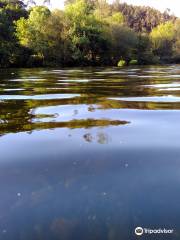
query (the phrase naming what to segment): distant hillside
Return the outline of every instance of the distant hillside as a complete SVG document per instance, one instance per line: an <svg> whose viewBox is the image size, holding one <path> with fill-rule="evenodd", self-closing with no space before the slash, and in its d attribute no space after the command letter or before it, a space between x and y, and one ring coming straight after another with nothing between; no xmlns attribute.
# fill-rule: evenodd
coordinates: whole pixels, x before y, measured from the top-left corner
<svg viewBox="0 0 180 240"><path fill-rule="evenodd" d="M125 16L126 20L127 23L129 27L134 29L137 32L149 32L155 27L162 23L164 23L170 20L174 20L173 21L177 18L173 15L170 15L168 9L163 13L153 8L144 6L139 6L129 5L126 3L121 3L115 2L117 3L112 4L112 8L117 11L120 11Z"/></svg>

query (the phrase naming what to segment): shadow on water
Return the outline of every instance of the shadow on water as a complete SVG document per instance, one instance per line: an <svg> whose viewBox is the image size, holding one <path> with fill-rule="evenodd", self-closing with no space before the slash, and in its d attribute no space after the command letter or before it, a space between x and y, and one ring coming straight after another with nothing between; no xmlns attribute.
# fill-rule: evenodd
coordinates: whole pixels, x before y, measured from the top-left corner
<svg viewBox="0 0 180 240"><path fill-rule="evenodd" d="M134 229L138 226L149 228L165 228L174 229L174 233L170 236L158 235L156 239L180 239L180 210L179 206L180 196L179 186L180 182L180 123L180 65L168 65L166 66L134 67L121 69L115 68L56 69L20 69L2 70L0 74L0 187L1 194L0 207L0 239L11 240L59 239L66 240L100 240L135 239ZM144 240L150 236L141 236Z"/></svg>

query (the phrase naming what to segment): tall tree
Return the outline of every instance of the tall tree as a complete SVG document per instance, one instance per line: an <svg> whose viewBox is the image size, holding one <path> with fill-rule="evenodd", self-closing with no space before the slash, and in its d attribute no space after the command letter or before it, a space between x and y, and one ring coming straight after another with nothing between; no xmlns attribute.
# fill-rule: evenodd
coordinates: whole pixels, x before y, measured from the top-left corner
<svg viewBox="0 0 180 240"><path fill-rule="evenodd" d="M15 26L14 22L22 17L27 17L27 12L25 8L26 7L22 1L16 0L0 0L0 66L9 66L16 63L16 56L18 55L20 48L18 42L14 33L15 33Z"/></svg>
<svg viewBox="0 0 180 240"><path fill-rule="evenodd" d="M104 51L107 47L107 43L104 35L103 34L101 22L94 16L93 11L92 4L84 0L76 0L75 3L67 5L65 9L65 15L67 19L68 25L68 29L69 35L71 39L73 51L73 58L76 63L80 63L85 64L90 61L94 63L100 59L100 55L104 53Z"/></svg>
<svg viewBox="0 0 180 240"><path fill-rule="evenodd" d="M164 23L168 21L175 21L176 17L172 15L167 11L163 13L153 8L144 6L139 6L129 5L126 3L121 3L121 1L117 0L111 5L111 6L114 11L118 11L122 13L124 16L126 20L128 26L133 29L137 32L151 32L153 28L157 27L159 24Z"/></svg>
<svg viewBox="0 0 180 240"><path fill-rule="evenodd" d="M161 56L159 57L163 60L169 60L172 56L173 51L172 50L175 34L174 25L172 22L168 22L164 24L161 24L152 30L150 36L152 43L153 50L155 54L156 55Z"/></svg>
<svg viewBox="0 0 180 240"><path fill-rule="evenodd" d="M179 63L180 61L180 19L177 19L174 26L175 34L175 39L173 47L173 57L175 61Z"/></svg>

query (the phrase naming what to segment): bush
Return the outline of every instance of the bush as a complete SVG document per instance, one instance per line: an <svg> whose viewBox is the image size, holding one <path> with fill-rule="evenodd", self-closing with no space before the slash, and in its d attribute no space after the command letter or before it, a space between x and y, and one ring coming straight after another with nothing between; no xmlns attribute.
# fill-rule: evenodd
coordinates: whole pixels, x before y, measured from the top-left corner
<svg viewBox="0 0 180 240"><path fill-rule="evenodd" d="M151 63L154 64L160 64L160 57L158 56L153 56L151 60Z"/></svg>
<svg viewBox="0 0 180 240"><path fill-rule="evenodd" d="M27 67L39 67L43 66L43 58L41 56L35 55L31 55L28 60L27 63Z"/></svg>
<svg viewBox="0 0 180 240"><path fill-rule="evenodd" d="M129 63L129 65L138 65L138 61L136 60L131 60Z"/></svg>
<svg viewBox="0 0 180 240"><path fill-rule="evenodd" d="M124 60L120 60L117 65L119 67L127 66L126 65L126 61Z"/></svg>

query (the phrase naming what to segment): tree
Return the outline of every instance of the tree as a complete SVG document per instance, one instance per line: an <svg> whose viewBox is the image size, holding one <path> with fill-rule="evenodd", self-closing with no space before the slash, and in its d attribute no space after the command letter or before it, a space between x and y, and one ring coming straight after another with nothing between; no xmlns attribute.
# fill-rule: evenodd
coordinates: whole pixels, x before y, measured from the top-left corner
<svg viewBox="0 0 180 240"><path fill-rule="evenodd" d="M59 65L64 65L71 64L72 60L71 59L72 54L71 47L71 43L69 39L68 33L66 30L66 24L64 18L64 13L60 10L56 10L51 13L51 15L46 23L46 29L44 33L45 37L46 42L47 40L48 46L48 52L47 50L46 54L47 60L45 61L50 63L48 64Z"/></svg>
<svg viewBox="0 0 180 240"><path fill-rule="evenodd" d="M173 47L173 57L176 63L177 61L179 64L180 60L180 19L177 19L174 26L175 34L175 39Z"/></svg>
<svg viewBox="0 0 180 240"><path fill-rule="evenodd" d="M5 1L1 0L0 3L0 67L5 67L13 65L15 65L17 60L18 54L22 54L20 52L21 47L19 45L14 33L15 31L15 26L14 22L20 18L23 17L27 17L27 12L25 8L25 6L22 1L14 0L9 1Z"/></svg>
<svg viewBox="0 0 180 240"><path fill-rule="evenodd" d="M97 0L95 3L95 11L94 11L96 18L102 21L106 19L110 16L112 15L111 7L110 6L106 0Z"/></svg>
<svg viewBox="0 0 180 240"><path fill-rule="evenodd" d="M161 59L166 61L172 57L172 49L175 35L174 26L172 22L168 22L164 24L161 24L152 30L150 36L152 43L154 54L160 56Z"/></svg>
<svg viewBox="0 0 180 240"><path fill-rule="evenodd" d="M116 64L119 59L123 59L128 63L130 60L135 59L136 59L136 54L137 40L137 36L134 31L129 28L126 26L123 25L119 26L115 25L113 26L112 27L112 55L114 64Z"/></svg>
<svg viewBox="0 0 180 240"><path fill-rule="evenodd" d="M168 21L175 21L176 17L172 15L167 11L163 13L153 8L144 6L139 6L129 5L126 3L121 3L121 1L117 0L111 5L113 11L120 12L124 15L126 21L128 26L133 29L137 32L146 32L150 33L151 32L153 28L157 27L159 25Z"/></svg>
<svg viewBox="0 0 180 240"><path fill-rule="evenodd" d="M47 66L56 65L62 65L71 64L71 57L72 53L70 48L70 41L68 40L69 36L67 34L66 28L66 24L64 19L64 15L63 11L59 10L54 11L50 12L49 8L42 6L35 6L30 10L30 14L28 19L22 18L16 22L16 34L19 40L21 45L27 48L32 51L30 56L28 65L49 65Z"/></svg>
<svg viewBox="0 0 180 240"><path fill-rule="evenodd" d="M93 13L93 9L91 4L84 0L76 0L75 3L67 5L65 9L65 14L68 24L68 32L71 39L72 44L73 58L76 63L87 64L88 62L95 63L101 59L101 54L103 54L107 47L107 42L103 33L102 26L101 22L97 19Z"/></svg>
<svg viewBox="0 0 180 240"><path fill-rule="evenodd" d="M51 11L48 7L42 6L36 6L35 0L24 0L31 5L24 4L23 0L0 0L0 67L19 66L43 66L106 65L115 65L121 60L128 62L137 62L141 64L147 64L159 62L179 62L180 56L180 20L171 15L168 9L163 13L149 7L141 7L128 5L117 0L110 4L105 0L66 0L65 10L61 10ZM49 0L43 1L48 4Z"/></svg>
<svg viewBox="0 0 180 240"><path fill-rule="evenodd" d="M19 40L21 45L30 49L32 49L35 54L43 61L45 61L46 56L49 47L46 38L45 33L47 29L46 24L51 14L50 10L47 8L43 6L36 6L31 9L30 14L28 19L22 18L16 22L16 29L17 33L16 34Z"/></svg>
<svg viewBox="0 0 180 240"><path fill-rule="evenodd" d="M137 59L139 64L154 64L159 63L159 58L158 56L154 56L152 48L150 39L148 34L146 33L140 33L138 36L137 54Z"/></svg>
<svg viewBox="0 0 180 240"><path fill-rule="evenodd" d="M137 34L131 29L124 24L124 19L123 14L115 12L117 13L113 13L110 16L105 18L105 20L107 24L107 31L109 35L109 37L111 48L111 55L112 63L116 65L119 60L123 59L127 62L131 61L130 60L135 58L135 51L137 44Z"/></svg>

